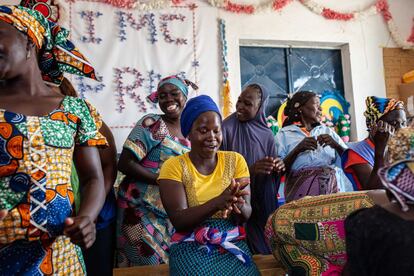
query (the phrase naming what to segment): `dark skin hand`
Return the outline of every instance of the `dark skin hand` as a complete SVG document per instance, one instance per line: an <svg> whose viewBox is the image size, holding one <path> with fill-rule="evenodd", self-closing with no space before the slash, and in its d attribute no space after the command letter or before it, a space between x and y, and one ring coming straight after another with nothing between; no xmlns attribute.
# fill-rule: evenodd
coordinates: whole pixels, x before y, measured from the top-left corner
<svg viewBox="0 0 414 276"><path fill-rule="evenodd" d="M340 156L344 152L344 148L340 145L328 134L322 134L317 137L318 144L322 146L322 147L329 146L337 151L337 152Z"/></svg>
<svg viewBox="0 0 414 276"><path fill-rule="evenodd" d="M184 185L179 182L171 180L159 180L160 194L164 207L175 229L179 232L185 232L192 231L197 226L210 217L219 211L223 211L224 215L227 217L233 209L235 204L239 204L237 207L243 217L247 220L251 212L251 208L249 202L249 186L247 186L241 191L239 185L233 183L230 187L226 189L218 196L201 205L193 207L188 207ZM248 177L247 178L238 179L234 182L242 182L249 181Z"/></svg>
<svg viewBox="0 0 414 276"><path fill-rule="evenodd" d="M253 164L250 169L251 174L265 174L269 175L273 172L280 173L284 171L285 171L285 165L282 159L266 156L266 157L260 160L259 160Z"/></svg>
<svg viewBox="0 0 414 276"><path fill-rule="evenodd" d="M237 201L228 206L223 210L223 218L227 218L230 216L237 224L241 224L246 221L247 221L251 214L251 208L250 204L245 204L246 202L250 202L250 178L243 178L237 180L233 179L230 186L228 187L227 192L237 197Z"/></svg>
<svg viewBox="0 0 414 276"><path fill-rule="evenodd" d="M286 171L290 171L290 169L292 165L296 159L299 154L306 151L311 151L317 149L317 140L313 137L306 137L284 158L284 162L286 169Z"/></svg>
<svg viewBox="0 0 414 276"><path fill-rule="evenodd" d="M103 186L104 181L98 149L94 147L81 147L79 146L75 148L73 159L79 176L79 182L82 183L81 198L81 202L79 212L76 217L70 217L65 220L64 234L70 238L72 242L82 247L87 248L91 247L95 239L96 230L94 222L96 219L104 203L105 193Z"/></svg>
<svg viewBox="0 0 414 276"><path fill-rule="evenodd" d="M308 151L317 150L318 144L323 147L329 146L336 150L340 156L344 152L344 148L337 143L329 134L322 134L317 137L317 140L313 137L306 137L287 155L284 160L285 165L288 172L299 154L303 152Z"/></svg>

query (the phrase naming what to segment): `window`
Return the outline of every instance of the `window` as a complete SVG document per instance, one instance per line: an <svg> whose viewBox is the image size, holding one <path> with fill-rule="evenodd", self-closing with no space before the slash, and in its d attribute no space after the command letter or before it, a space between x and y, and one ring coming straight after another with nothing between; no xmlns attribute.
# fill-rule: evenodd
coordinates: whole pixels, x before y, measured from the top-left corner
<svg viewBox="0 0 414 276"><path fill-rule="evenodd" d="M262 85L270 94L269 104L266 110L266 115L272 115L276 118L277 112L282 102L286 99L288 94L302 90L311 90L321 95L325 91L332 91L344 96L344 91L342 67L341 56L341 50L333 49L295 48L267 47L259 47L241 46L240 51L241 83L243 87L251 83L257 83Z"/></svg>

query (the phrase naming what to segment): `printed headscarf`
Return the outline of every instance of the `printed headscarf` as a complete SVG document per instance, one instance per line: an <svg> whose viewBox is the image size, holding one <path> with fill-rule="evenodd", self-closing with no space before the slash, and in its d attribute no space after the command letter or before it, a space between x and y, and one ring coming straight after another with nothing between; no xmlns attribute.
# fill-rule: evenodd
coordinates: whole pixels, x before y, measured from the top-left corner
<svg viewBox="0 0 414 276"><path fill-rule="evenodd" d="M180 120L181 130L184 137L188 137L194 122L201 114L210 111L216 112L219 115L221 120L221 115L219 109L216 104L212 99L212 98L206 95L200 95L189 100L186 105L181 114Z"/></svg>
<svg viewBox="0 0 414 276"><path fill-rule="evenodd" d="M0 20L12 25L21 32L27 35L30 41L32 41L38 50L39 62L39 67L42 73L43 80L49 84L60 85L63 78L63 72L82 76L97 80L94 68L91 65L68 38L70 32L57 24L46 19L40 12L19 6L0 6Z"/></svg>
<svg viewBox="0 0 414 276"><path fill-rule="evenodd" d="M391 137L388 143L388 165L387 165L379 170L379 175L384 187L392 193L401 206L403 211L408 211L409 209L408 204L414 205L414 128L413 127L401 129L395 135Z"/></svg>
<svg viewBox="0 0 414 276"><path fill-rule="evenodd" d="M373 126L375 126L380 118L384 115L394 110L399 110L404 108L404 103L395 99L391 98L382 98L374 96L371 96L366 98L366 111L363 113L366 118L366 123L368 130L371 130Z"/></svg>
<svg viewBox="0 0 414 276"><path fill-rule="evenodd" d="M166 84L172 84L176 86L181 92L187 100L189 92L188 87L189 86L191 86L194 90L198 89L197 85L196 85L190 81L182 78L177 75L171 75L160 80L159 84L158 82L157 90L149 95L147 98L150 102L154 103L158 103L158 95L160 87L161 87Z"/></svg>

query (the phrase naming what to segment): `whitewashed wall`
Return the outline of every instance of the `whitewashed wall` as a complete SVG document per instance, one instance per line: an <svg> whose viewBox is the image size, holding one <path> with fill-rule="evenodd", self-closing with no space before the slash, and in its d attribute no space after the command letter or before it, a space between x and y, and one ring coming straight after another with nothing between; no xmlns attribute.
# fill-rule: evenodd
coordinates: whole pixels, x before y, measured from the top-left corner
<svg viewBox="0 0 414 276"><path fill-rule="evenodd" d="M344 68L346 97L351 103L351 111L353 126L353 139L361 139L365 137L364 100L369 95L385 96L385 88L382 53L382 47L395 47L384 21L380 15L369 17L361 21L342 22L325 19L312 13L296 0L287 6L280 12L269 11L254 15L238 15L219 10L212 12L209 6L200 2L200 12L204 9L212 16L225 19L226 23L230 80L233 103L240 92L240 76L239 47L243 42L258 43L269 45L303 45L315 47L322 46L336 46L342 48ZM414 0L390 0L390 8L397 25L404 38L407 38L410 32L414 15ZM352 0L344 1L322 0L314 0L319 3L334 9L342 10L366 7L375 1L372 0ZM221 68L218 67L203 71L207 74L213 74L218 82ZM211 57L217 60L219 52L219 44L216 49L211 49L205 55L211 55L211 51L218 51ZM123 140L127 133L123 133L117 139L118 149ZM215 99L219 99L219 91L208 91ZM208 20L204 24L211 24L211 28L217 28L214 20ZM106 119L111 116L103 107L101 111ZM11 0L0 0L2 4L19 2ZM212 32L215 36L217 31ZM216 87L220 86L219 82Z"/></svg>

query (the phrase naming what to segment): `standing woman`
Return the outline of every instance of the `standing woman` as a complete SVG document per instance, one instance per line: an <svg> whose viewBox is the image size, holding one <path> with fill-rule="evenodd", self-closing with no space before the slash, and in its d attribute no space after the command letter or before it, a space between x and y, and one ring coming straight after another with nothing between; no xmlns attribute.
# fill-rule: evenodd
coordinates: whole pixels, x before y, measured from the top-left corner
<svg viewBox="0 0 414 276"><path fill-rule="evenodd" d="M92 247L82 250L87 273L93 275L112 275L112 272L114 263L115 241L116 200L113 186L115 182L117 174L117 152L114 137L109 127L103 121L99 131L106 139L108 143L108 147L104 148L99 148L99 154L103 173L106 199L104 204L98 216L96 223L96 239ZM79 203L81 200L81 191L82 183L80 183L75 165L72 168L71 180L72 188L74 193L75 207L77 213L79 210ZM65 95L79 98L78 94L68 79L64 78L59 88L59 92Z"/></svg>
<svg viewBox="0 0 414 276"><path fill-rule="evenodd" d="M229 116L223 123L223 140L221 148L222 150L238 152L244 157L249 167L250 175L250 179L252 214L247 223L247 239L249 246L254 254L270 254L271 252L264 238L264 227L270 214L274 212L278 206L277 195L280 182L276 174L284 170L284 165L282 160L277 157L276 145L272 131L268 128L266 120L265 111L268 100L268 93L256 84L250 84L244 90L239 97L236 106L236 112Z"/></svg>
<svg viewBox="0 0 414 276"><path fill-rule="evenodd" d="M341 161L340 157L347 146L335 132L328 127L320 124L320 120L322 111L319 98L315 93L307 91L301 91L294 94L288 101L284 113L287 117L282 128L276 136L278 148L278 156L284 159L287 175L285 193L287 202L301 198L308 195L318 195L334 193L338 191L336 174L335 167L341 167Z"/></svg>
<svg viewBox="0 0 414 276"><path fill-rule="evenodd" d="M181 129L184 136L189 138L192 144L191 152L167 160L162 167L158 178L162 202L176 231L171 239L169 267L171 275L255 275L259 274L251 258L251 254L247 245L244 241L246 234L241 224L249 218L251 211L249 192L249 173L247 165L242 156L238 153L218 150L222 140L221 117L217 106L210 97L203 95L192 99L188 102L181 117Z"/></svg>
<svg viewBox="0 0 414 276"><path fill-rule="evenodd" d="M119 187L118 198L117 231L117 267L124 267L168 263L169 237L173 229L161 202L157 180L160 167L170 156L177 156L189 151L190 144L181 133L180 122L180 116L188 95L188 85L190 84L196 89L195 85L177 76L171 76L161 80L156 91L149 98L152 102L158 103L163 115L149 114L144 116L136 125L125 142L119 161L118 169L126 175Z"/></svg>
<svg viewBox="0 0 414 276"><path fill-rule="evenodd" d="M84 100L61 95L52 90L45 82L60 85L64 71L95 78L94 70L68 39L68 31L53 23L48 21L38 12L18 6L0 6L0 145L0 209L8 209L8 214L0 223L0 275L85 274L80 248L76 244L88 249L95 241L95 227L94 222L104 202L104 187L97 146L106 146L106 140L99 132L101 121L95 109ZM71 167L73 159L79 169L79 176L83 184L82 199L78 213L74 217L72 212L73 194L70 183Z"/></svg>

